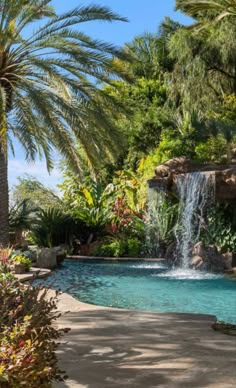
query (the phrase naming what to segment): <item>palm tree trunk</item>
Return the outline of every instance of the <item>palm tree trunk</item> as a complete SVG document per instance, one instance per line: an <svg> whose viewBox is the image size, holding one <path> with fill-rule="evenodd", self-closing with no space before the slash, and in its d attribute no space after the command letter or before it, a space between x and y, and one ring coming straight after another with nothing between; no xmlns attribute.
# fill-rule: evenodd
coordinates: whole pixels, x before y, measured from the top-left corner
<svg viewBox="0 0 236 388"><path fill-rule="evenodd" d="M7 246L9 243L9 233L8 210L8 205L9 201L8 194L8 175L7 156L7 152L6 147L8 146L4 146L5 141L4 143L0 137L0 246Z"/></svg>

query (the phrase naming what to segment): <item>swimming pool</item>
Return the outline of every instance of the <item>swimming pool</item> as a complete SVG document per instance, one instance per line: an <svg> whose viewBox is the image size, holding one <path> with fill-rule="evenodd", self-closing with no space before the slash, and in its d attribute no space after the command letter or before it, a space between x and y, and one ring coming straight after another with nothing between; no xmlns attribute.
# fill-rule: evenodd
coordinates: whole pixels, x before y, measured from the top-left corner
<svg viewBox="0 0 236 388"><path fill-rule="evenodd" d="M98 261L66 261L61 268L55 271L50 278L44 280L43 284L68 293L80 301L98 305L130 309L161 312L178 312L211 314L216 316L220 320L236 324L236 281L223 276L191 270L171 270L160 263L146 262L120 262Z"/></svg>

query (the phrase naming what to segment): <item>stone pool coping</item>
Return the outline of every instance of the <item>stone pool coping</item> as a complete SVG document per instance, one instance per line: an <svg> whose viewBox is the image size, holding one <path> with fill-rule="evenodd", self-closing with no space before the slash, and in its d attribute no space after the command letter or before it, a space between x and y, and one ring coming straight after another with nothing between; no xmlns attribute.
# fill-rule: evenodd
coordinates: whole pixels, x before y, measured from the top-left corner
<svg viewBox="0 0 236 388"><path fill-rule="evenodd" d="M131 257L133 258L127 257L106 257L88 256L74 255L70 255L66 257L66 260L83 261L125 261L129 261L150 262L165 262L167 261L163 258L139 258Z"/></svg>
<svg viewBox="0 0 236 388"><path fill-rule="evenodd" d="M52 387L59 388L121 388L166 387L187 388L192 387L231 388L235 387L236 371L235 367L236 337L232 337L213 331L211 327L216 317L211 315L176 313L156 313L129 310L98 306L84 303L77 300L68 294L62 293L59 297L58 309L63 315L56 321L59 328L67 327L72 329L63 338L58 351L58 355L60 367L67 372L70 378L63 383L55 383ZM55 295L55 291L49 290L49 297Z"/></svg>
<svg viewBox="0 0 236 388"><path fill-rule="evenodd" d="M45 278L51 275L52 271L48 269L33 267L32 267L30 271L28 273L20 274L14 274L15 277L20 281L24 283L24 282L31 281L41 278Z"/></svg>

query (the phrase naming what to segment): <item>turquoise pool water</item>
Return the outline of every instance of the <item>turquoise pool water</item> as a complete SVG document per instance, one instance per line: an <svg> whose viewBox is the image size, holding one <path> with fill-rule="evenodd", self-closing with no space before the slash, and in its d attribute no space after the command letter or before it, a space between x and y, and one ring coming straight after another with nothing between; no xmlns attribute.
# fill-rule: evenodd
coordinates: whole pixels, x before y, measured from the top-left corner
<svg viewBox="0 0 236 388"><path fill-rule="evenodd" d="M236 281L224 277L220 275L209 274L191 270L170 270L163 265L158 263L144 262L87 262L66 261L61 269L55 271L52 276L42 283L67 292L81 301L98 305L159 312L175 312L200 313L216 315L218 320L222 320L236 324Z"/></svg>

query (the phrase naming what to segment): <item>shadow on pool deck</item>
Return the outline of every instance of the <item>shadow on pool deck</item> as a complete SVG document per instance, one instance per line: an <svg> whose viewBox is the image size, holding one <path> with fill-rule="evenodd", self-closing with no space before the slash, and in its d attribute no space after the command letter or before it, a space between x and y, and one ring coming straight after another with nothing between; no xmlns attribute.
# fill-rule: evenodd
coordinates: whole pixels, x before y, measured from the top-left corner
<svg viewBox="0 0 236 388"><path fill-rule="evenodd" d="M135 312L123 310L110 310L99 308L95 310L86 310L64 315L59 321L59 325L63 327L71 327L71 331L64 337L64 341L60 347L59 354L61 366L69 374L69 380L62 384L58 383L54 387L119 388L136 388L169 387L190 388L219 387L236 387L236 338L212 331L211 326L214 319L212 316L185 314L174 314Z"/></svg>

